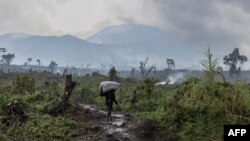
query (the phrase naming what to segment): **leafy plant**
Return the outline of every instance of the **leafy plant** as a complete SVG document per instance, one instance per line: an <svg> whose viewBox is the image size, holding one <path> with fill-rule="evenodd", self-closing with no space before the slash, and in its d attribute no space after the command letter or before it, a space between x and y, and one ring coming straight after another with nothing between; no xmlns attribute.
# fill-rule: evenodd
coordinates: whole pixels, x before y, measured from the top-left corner
<svg viewBox="0 0 250 141"><path fill-rule="evenodd" d="M11 93L14 94L19 94L34 93L35 91L35 87L36 83L34 79L29 77L30 76L23 75L19 75L21 76L17 76L17 77L12 83L12 89Z"/></svg>

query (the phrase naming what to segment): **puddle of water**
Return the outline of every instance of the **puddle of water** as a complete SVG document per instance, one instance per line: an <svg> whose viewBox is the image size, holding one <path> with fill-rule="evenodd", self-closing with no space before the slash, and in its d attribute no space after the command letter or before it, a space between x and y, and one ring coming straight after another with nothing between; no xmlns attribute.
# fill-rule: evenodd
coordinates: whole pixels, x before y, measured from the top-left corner
<svg viewBox="0 0 250 141"><path fill-rule="evenodd" d="M112 122L112 125L119 127L120 127L126 124L126 121L123 119L114 119L116 120Z"/></svg>
<svg viewBox="0 0 250 141"><path fill-rule="evenodd" d="M124 115L122 114L112 114L112 117L119 118L124 118Z"/></svg>
<svg viewBox="0 0 250 141"><path fill-rule="evenodd" d="M98 111L98 109L94 106L83 104L78 104L85 109L89 109L91 111Z"/></svg>
<svg viewBox="0 0 250 141"><path fill-rule="evenodd" d="M124 129L122 128L114 128L110 127L112 128L107 128L107 133L111 134L119 132L120 133L124 132Z"/></svg>
<svg viewBox="0 0 250 141"><path fill-rule="evenodd" d="M113 113L112 116L112 121L110 122L105 120L104 119L102 123L104 124L103 128L105 129L108 134L115 134L116 138L120 140L135 141L139 141L138 140L134 135L127 133L127 128L125 127L123 127L123 125L128 124L125 116L122 114ZM95 114L100 114L104 116L106 116L107 112L106 111L98 110L98 108L97 107L93 105L83 104L77 104L80 106L91 111L91 112L95 112Z"/></svg>

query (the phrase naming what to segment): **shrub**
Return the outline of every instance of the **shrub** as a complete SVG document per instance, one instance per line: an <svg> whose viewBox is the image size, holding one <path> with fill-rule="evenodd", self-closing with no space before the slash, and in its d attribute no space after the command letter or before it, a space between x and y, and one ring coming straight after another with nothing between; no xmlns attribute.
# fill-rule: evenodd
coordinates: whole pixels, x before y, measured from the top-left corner
<svg viewBox="0 0 250 141"><path fill-rule="evenodd" d="M17 76L17 77L12 83L12 89L11 93L14 94L19 94L34 93L35 91L35 85L36 83L34 79L29 77L30 76L22 75L21 76Z"/></svg>
<svg viewBox="0 0 250 141"><path fill-rule="evenodd" d="M250 106L249 91L247 87L242 83L238 83L230 85L225 85L224 83L213 81L211 84L211 80L207 81L206 78L199 80L200 79L191 78L185 82L181 88L177 91L175 95L165 98L164 115L165 115L162 119L163 126L169 127L179 133L183 140L205 140L222 138L223 134L223 124L250 124Z"/></svg>

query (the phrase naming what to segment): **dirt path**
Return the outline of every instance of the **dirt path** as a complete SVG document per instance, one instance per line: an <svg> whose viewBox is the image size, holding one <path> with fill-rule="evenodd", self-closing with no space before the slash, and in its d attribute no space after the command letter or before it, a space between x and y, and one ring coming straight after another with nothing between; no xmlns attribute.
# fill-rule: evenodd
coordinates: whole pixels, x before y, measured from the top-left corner
<svg viewBox="0 0 250 141"><path fill-rule="evenodd" d="M140 141L136 136L136 135L128 130L135 124L135 120L131 117L129 117L119 113L112 113L112 120L108 120L106 117L107 113L105 111L99 110L98 109L96 106L92 105L82 104L77 104L90 114L93 121L90 122L92 122L91 126L90 133L88 133L86 139L93 140L102 140L113 141L111 140L118 141ZM100 139L101 135L103 137ZM91 134L91 130L93 131Z"/></svg>
<svg viewBox="0 0 250 141"><path fill-rule="evenodd" d="M106 118L107 113L106 112L106 111L99 110L96 106L92 105L84 104L78 104L79 107L85 111L85 115L80 117L84 117L84 123L86 123L87 129L86 135L84 138L79 140L101 141L177 141L177 137L175 133L166 131L167 130L159 130L155 121L149 120L140 121L128 115L125 115L121 113L113 112L112 115L112 119L111 121Z"/></svg>

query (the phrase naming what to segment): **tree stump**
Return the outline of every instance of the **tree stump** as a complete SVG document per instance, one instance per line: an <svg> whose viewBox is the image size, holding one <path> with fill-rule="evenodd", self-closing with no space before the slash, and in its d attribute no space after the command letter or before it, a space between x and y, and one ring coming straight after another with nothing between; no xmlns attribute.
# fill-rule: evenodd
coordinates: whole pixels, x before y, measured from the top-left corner
<svg viewBox="0 0 250 141"><path fill-rule="evenodd" d="M16 99L15 101L11 102L8 103L6 107L6 114L9 115L22 115L20 116L24 115L24 113L23 109L18 106L18 103Z"/></svg>
<svg viewBox="0 0 250 141"><path fill-rule="evenodd" d="M50 113L53 115L64 115L68 102L69 99L73 90L77 83L74 81L72 81L72 75L66 75L66 82L65 86L64 93L60 99L59 103L55 104L55 105Z"/></svg>
<svg viewBox="0 0 250 141"><path fill-rule="evenodd" d="M28 116L26 115L25 114L22 108L19 104L19 102L15 100L15 101L10 102L5 106L6 110L6 116L5 114L6 117L2 119L2 123L6 124L8 126L13 126L13 127L17 125L19 123L25 122L27 120Z"/></svg>

